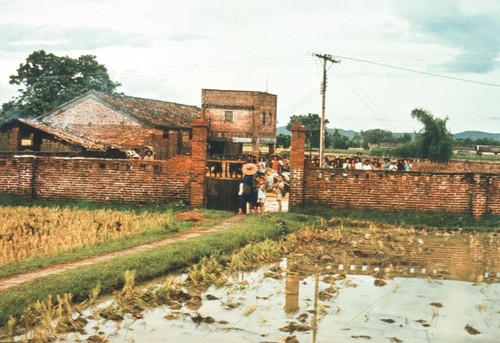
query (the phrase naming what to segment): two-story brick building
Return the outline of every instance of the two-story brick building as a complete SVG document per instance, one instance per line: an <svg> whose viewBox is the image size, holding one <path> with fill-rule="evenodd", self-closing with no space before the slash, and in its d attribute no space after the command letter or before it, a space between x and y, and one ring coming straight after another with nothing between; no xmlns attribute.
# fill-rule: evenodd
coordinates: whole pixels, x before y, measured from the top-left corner
<svg viewBox="0 0 500 343"><path fill-rule="evenodd" d="M232 155L237 156L242 154L244 146L248 146L250 151L257 156L263 151L271 154L275 151L276 142L277 96L266 92L202 89L202 107L209 125L209 135L208 139L209 147L208 153L212 157L224 158Z"/></svg>

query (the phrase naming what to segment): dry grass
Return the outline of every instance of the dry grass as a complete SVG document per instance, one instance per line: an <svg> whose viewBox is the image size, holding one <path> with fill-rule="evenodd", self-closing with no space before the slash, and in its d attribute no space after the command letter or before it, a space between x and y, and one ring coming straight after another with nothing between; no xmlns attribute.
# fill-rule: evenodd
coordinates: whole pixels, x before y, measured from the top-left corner
<svg viewBox="0 0 500 343"><path fill-rule="evenodd" d="M171 212L161 213L137 213L107 209L97 210L78 210L62 208L28 207L18 206L20 207L0 207L0 256L0 266L13 262L21 262L37 256L52 256L60 253L94 245L98 243L117 239L143 232L154 227L161 227L168 228L174 220Z"/></svg>

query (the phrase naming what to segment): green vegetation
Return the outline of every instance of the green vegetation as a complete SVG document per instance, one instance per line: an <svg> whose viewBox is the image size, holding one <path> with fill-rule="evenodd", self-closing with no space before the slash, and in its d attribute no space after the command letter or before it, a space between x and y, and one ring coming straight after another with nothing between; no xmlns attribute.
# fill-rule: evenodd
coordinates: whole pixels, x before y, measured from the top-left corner
<svg viewBox="0 0 500 343"><path fill-rule="evenodd" d="M0 325L5 325L10 316L17 316L21 314L24 308L38 300L45 300L50 295L56 300L56 294L73 293L73 301L80 301L87 298L93 288L99 287L104 294L120 287L124 284L124 273L128 270L135 270L137 281L143 281L148 280L188 266L206 256L218 253L229 252L240 248L250 242L255 242L273 238L278 238L292 230L298 230L306 224L310 225L316 223L314 218L310 219L303 215L282 213L268 216L248 216L227 229L207 235L199 236L183 242L179 242L131 255L116 258L110 261L91 266L80 268L41 278L9 289L1 293L0 302Z"/></svg>
<svg viewBox="0 0 500 343"><path fill-rule="evenodd" d="M3 104L0 113L0 122L19 117L35 117L46 113L68 101L91 90L95 90L107 93L113 93L120 84L112 81L109 76L105 66L97 62L95 55L83 55L75 59L66 56L60 57L50 53L46 53L43 49L32 53L27 57L26 62L17 69L17 74L10 76L10 84L22 86L19 96L8 102Z"/></svg>
<svg viewBox="0 0 500 343"><path fill-rule="evenodd" d="M425 211L392 211L370 210L348 209L335 209L330 207L317 205L309 205L295 211L299 213L321 217L325 219L333 219L355 221L360 220L369 222L421 229L425 228L445 230L484 231L500 231L499 222L499 216L492 215L480 220L473 219L470 214L462 213L437 212Z"/></svg>
<svg viewBox="0 0 500 343"><path fill-rule="evenodd" d="M122 250L168 238L192 230L211 226L232 215L230 212L201 210L196 210L203 219L198 222L190 220L173 220L174 215L181 211L191 210L191 207L176 205L157 205L153 204L143 205L119 204L100 204L87 202L63 203L56 201L28 201L18 197L5 195L0 197L0 206L23 210L27 205L37 209L44 209L48 212L60 211L64 209L82 212L79 216L86 216L94 218L93 213L107 209L112 211L111 213L126 213L130 218L158 217L161 224L139 230L131 235L111 237L104 241L92 245L78 246L70 250L53 255L39 255L17 262L8 263L0 266L0 277L6 277L35 270L57 264L72 261L76 261ZM168 225L162 223L169 223Z"/></svg>
<svg viewBox="0 0 500 343"><path fill-rule="evenodd" d="M257 215L247 215L223 230L205 235L201 235L182 242L178 242L125 256L115 258L109 261L40 278L3 291L0 298L0 326L5 326L11 316L20 316L29 304L33 304L37 301L45 301L50 295L54 302L65 293L72 293L72 301L77 302L87 299L94 289L99 288L102 293L109 293L125 285L126 270L135 271L135 278L140 282L181 270L203 259L210 270L192 270L190 277L197 282L205 282L205 278L213 279L217 277L217 265L210 256L230 253L252 242L281 239L287 234L321 226L325 221L350 226L369 227L370 223L391 224L402 228L427 229L498 231L498 216L476 221L467 214L424 212L392 212L345 209L335 209L323 206L307 206L294 213L275 213L263 216ZM61 257L44 262L48 265L56 261L78 259L101 253L102 246L97 245L78 255ZM204 226L211 225L225 217L232 216L230 212L201 210L209 219L204 222ZM88 208L101 208L101 206L112 206L116 208L130 208L131 205L104 205L79 203L65 205ZM165 205L145 205L134 209L138 211L165 211ZM233 265L245 266L247 257L257 256L249 247L242 252L246 259L233 261ZM108 250L119 250L128 247L126 242L109 242ZM152 229L145 241L159 240L165 236ZM259 255L273 254L272 243L266 243ZM192 208L180 206L182 210L187 212ZM46 203L47 206L55 206L55 203ZM135 240L138 245L140 238L130 238ZM30 266L23 266L27 271Z"/></svg>

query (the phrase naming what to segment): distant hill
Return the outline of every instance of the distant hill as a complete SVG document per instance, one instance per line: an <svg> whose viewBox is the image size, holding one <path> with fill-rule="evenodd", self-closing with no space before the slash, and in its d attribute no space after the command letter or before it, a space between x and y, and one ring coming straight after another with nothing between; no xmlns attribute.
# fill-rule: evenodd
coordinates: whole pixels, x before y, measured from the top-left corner
<svg viewBox="0 0 500 343"><path fill-rule="evenodd" d="M463 138L463 139L467 138L476 139L487 138L496 140L500 141L500 133L490 133L478 131L465 131L459 133L453 134L454 138ZM338 129L339 133L352 139L357 132L352 130ZM281 127L277 127L277 135L281 134L290 135L290 131L288 131L285 126ZM394 135L398 136L402 136L405 132L395 132ZM335 128L327 128L327 132L333 133L335 130ZM413 136L415 132L408 132Z"/></svg>
<svg viewBox="0 0 500 343"><path fill-rule="evenodd" d="M350 138L353 138L356 133L356 132L352 130L348 130L338 129L339 133ZM276 134L277 135L282 134L286 135L290 135L291 134L289 130L287 130L285 126L281 127L277 127ZM327 128L327 131L330 133L334 133L335 129L336 128Z"/></svg>
<svg viewBox="0 0 500 343"><path fill-rule="evenodd" d="M465 139L465 138L478 139L487 138L496 140L500 141L500 133L490 133L478 131L465 131L453 135L455 139L456 138L460 138Z"/></svg>

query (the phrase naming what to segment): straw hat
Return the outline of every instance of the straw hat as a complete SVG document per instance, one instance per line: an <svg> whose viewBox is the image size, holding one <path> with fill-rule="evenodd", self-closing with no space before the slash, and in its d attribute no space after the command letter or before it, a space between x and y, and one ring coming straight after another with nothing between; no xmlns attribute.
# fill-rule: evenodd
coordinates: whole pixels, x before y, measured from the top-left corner
<svg viewBox="0 0 500 343"><path fill-rule="evenodd" d="M247 163L242 166L242 173L246 175L251 175L255 174L258 170L259 169L257 165L253 163Z"/></svg>

